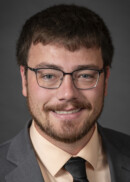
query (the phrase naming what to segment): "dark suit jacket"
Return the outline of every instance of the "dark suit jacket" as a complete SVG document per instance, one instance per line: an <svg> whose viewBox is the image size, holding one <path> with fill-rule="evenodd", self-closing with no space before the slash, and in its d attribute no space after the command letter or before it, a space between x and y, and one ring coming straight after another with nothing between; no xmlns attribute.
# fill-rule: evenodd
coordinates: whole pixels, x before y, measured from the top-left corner
<svg viewBox="0 0 130 182"><path fill-rule="evenodd" d="M5 143L0 146L0 182L44 182L39 166L37 162L33 148L31 144L28 132L28 128L30 124L29 122L29 125L23 130L15 137L11 140ZM108 129L103 128L99 125L98 128L103 140L103 144L106 151L111 174L112 182L130 182L130 137L124 134Z"/></svg>

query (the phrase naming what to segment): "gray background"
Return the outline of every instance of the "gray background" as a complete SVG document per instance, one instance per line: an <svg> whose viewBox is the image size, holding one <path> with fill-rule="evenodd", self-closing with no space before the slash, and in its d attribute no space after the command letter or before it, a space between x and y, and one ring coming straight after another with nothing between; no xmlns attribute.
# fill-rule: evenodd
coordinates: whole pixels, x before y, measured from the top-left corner
<svg viewBox="0 0 130 182"><path fill-rule="evenodd" d="M68 4L73 3L81 5L87 6L99 14L104 20L108 26L110 30L112 35L115 48L115 54L113 62L113 66L111 70L111 76L109 82L108 96L105 101L105 107L102 115L99 122L104 126L123 132L130 135L130 105L129 107L130 99L130 33L130 0L63 0L2 0L0 2L0 119L0 143L14 136L22 128L30 117L26 106L26 102L21 92L21 81L18 67L16 63L15 52L15 44L22 26L26 19L33 15L35 13L51 5L63 3L67 3Z"/></svg>

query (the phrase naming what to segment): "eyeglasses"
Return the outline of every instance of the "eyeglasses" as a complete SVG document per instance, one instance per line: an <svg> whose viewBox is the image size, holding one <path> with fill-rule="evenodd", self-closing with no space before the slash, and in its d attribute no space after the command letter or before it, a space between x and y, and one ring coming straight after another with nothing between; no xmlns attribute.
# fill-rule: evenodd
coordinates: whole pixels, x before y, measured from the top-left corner
<svg viewBox="0 0 130 182"><path fill-rule="evenodd" d="M58 69L50 68L32 68L28 66L26 68L34 72L35 72L38 85L43 88L52 89L56 89L60 87L63 81L65 75L70 75L72 78L74 86L79 89L85 90L95 88L97 85L99 80L100 74L104 72L104 69L99 70L91 69L82 69L76 70L70 73L66 73L63 71Z"/></svg>

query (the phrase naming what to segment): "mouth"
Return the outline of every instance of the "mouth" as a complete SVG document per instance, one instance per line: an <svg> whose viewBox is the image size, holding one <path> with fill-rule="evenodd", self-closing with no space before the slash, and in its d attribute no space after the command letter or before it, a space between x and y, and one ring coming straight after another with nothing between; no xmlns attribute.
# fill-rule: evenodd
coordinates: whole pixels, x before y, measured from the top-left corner
<svg viewBox="0 0 130 182"><path fill-rule="evenodd" d="M59 111L52 111L55 112L57 114L62 114L60 115L64 114L64 115L77 113L82 109L80 108L78 109L71 110L65 111L67 110Z"/></svg>
<svg viewBox="0 0 130 182"><path fill-rule="evenodd" d="M61 119L62 120L75 120L79 118L82 114L84 109L80 108L76 109L72 109L66 110L54 110L51 112L54 117L57 118Z"/></svg>

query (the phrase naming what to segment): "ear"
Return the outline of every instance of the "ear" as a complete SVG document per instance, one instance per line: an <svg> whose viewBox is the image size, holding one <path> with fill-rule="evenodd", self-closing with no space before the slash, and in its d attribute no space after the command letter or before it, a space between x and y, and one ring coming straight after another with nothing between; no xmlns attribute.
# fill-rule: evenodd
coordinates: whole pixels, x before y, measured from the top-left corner
<svg viewBox="0 0 130 182"><path fill-rule="evenodd" d="M27 79L25 73L25 67L24 66L20 66L20 70L22 82L22 92L23 96L27 97Z"/></svg>
<svg viewBox="0 0 130 182"><path fill-rule="evenodd" d="M107 96L108 86L108 82L110 74L110 67L109 66L105 68L106 70L105 84L105 87L104 92L105 96Z"/></svg>

